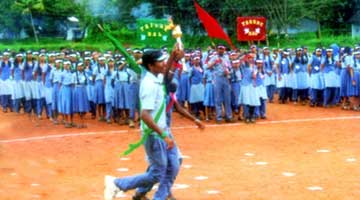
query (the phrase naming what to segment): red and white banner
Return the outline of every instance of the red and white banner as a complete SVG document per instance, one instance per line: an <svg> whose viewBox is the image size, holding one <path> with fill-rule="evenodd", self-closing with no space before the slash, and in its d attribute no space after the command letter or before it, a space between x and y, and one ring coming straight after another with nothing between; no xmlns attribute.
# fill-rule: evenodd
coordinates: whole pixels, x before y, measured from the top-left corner
<svg viewBox="0 0 360 200"><path fill-rule="evenodd" d="M262 41L266 40L266 18L264 17L238 17L237 20L237 37L239 41Z"/></svg>

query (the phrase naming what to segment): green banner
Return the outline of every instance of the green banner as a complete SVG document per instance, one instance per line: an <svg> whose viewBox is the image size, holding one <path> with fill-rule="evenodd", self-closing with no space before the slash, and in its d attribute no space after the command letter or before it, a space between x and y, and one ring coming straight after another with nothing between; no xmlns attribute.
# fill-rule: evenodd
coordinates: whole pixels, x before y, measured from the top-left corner
<svg viewBox="0 0 360 200"><path fill-rule="evenodd" d="M169 23L167 19L138 19L137 22L137 37L139 42L149 45L153 46L156 45L165 45L171 42L173 39L171 36L171 30L166 30L166 27Z"/></svg>

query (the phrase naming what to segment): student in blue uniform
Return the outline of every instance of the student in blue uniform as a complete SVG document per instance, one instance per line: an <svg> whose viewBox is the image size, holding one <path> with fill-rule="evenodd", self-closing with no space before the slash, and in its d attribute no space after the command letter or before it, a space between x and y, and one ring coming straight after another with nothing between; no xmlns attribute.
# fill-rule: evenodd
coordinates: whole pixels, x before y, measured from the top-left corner
<svg viewBox="0 0 360 200"><path fill-rule="evenodd" d="M191 106L192 112L199 120L200 118L200 114L203 110L204 92L204 86L202 82L203 78L204 71L201 65L199 56L197 56L193 58L193 64L190 70L190 95L189 102Z"/></svg>
<svg viewBox="0 0 360 200"><path fill-rule="evenodd" d="M39 60L35 66L34 71L34 81L35 79L33 86L33 101L35 102L36 106L36 112L38 119L41 119L43 108L43 107L45 103L44 86L43 83L43 77L42 72L43 74L43 68L46 68L47 65L46 60L45 54L40 54L39 56Z"/></svg>
<svg viewBox="0 0 360 200"><path fill-rule="evenodd" d="M324 94L324 103L323 101L324 107L335 106L336 102L336 89L338 85L338 77L336 73L337 63L338 62L333 55L333 49L327 49L326 51L326 55L323 59L321 63L321 68L324 74L324 81L325 85Z"/></svg>
<svg viewBox="0 0 360 200"><path fill-rule="evenodd" d="M93 78L93 68L91 62L91 57L85 57L84 62L85 60L84 65L85 72L87 79L87 86L86 84L88 98L90 107L91 118L94 119L96 118L96 105L94 102L95 83Z"/></svg>
<svg viewBox="0 0 360 200"><path fill-rule="evenodd" d="M118 66L113 78L115 83L114 96L114 103L115 107L117 110L117 117L116 121L117 121L119 125L124 125L126 122L126 115L127 111L129 108L128 96L129 88L129 78L130 78L126 68L127 64L123 61L121 61Z"/></svg>
<svg viewBox="0 0 360 200"><path fill-rule="evenodd" d="M35 60L34 62L32 55L32 53L29 49L26 54L26 59L24 65L23 77L24 83L23 82L25 101L25 112L29 114L29 117L31 117L33 111L35 115L36 113L36 105L34 101L32 100L33 98L33 93L32 95L33 89L32 90L34 82L33 84L34 75L33 71L35 67Z"/></svg>
<svg viewBox="0 0 360 200"><path fill-rule="evenodd" d="M8 108L11 110L12 110L11 96L12 87L11 89L12 84L11 79L11 72L12 64L9 59L10 53L8 52L4 52L3 55L3 59L1 63L0 64L0 95L1 105L3 109L3 112L6 113Z"/></svg>
<svg viewBox="0 0 360 200"><path fill-rule="evenodd" d="M303 53L303 49L299 47L296 51L296 55L293 60L292 63L292 67L293 71L296 75L296 83L297 89L293 90L294 96L294 103L298 102L299 99L302 105L306 105L306 101L308 97L309 79L307 71L308 58L306 54Z"/></svg>
<svg viewBox="0 0 360 200"><path fill-rule="evenodd" d="M46 65L42 67L42 75L43 91L45 98L45 107L47 118L51 120L49 121L53 121L52 104L52 88L51 75L51 71L52 71L54 67L52 64L48 63Z"/></svg>
<svg viewBox="0 0 360 200"><path fill-rule="evenodd" d="M214 69L212 68L206 68L204 74L204 82L205 88L204 97L204 101L203 103L205 107L205 117L206 121L208 121L212 119L212 115L214 110L215 105L214 86L215 80Z"/></svg>
<svg viewBox="0 0 360 200"><path fill-rule="evenodd" d="M264 68L264 64L263 66L264 61L260 59L259 59L257 60L256 61L256 68L257 72L256 77L256 92L259 96L260 106L256 107L256 116L261 118L262 119L266 119L266 104L268 97L265 85L264 86L265 73Z"/></svg>
<svg viewBox="0 0 360 200"><path fill-rule="evenodd" d="M56 126L58 123L58 116L61 111L59 95L60 91L61 78L63 70L61 69L62 61L61 59L56 59L55 62L55 67L51 70L50 77L52 85L52 108L53 118L53 122Z"/></svg>
<svg viewBox="0 0 360 200"><path fill-rule="evenodd" d="M335 67L336 81L337 79L335 90L335 104L336 106L340 105L341 99L340 91L341 83L341 71L340 54L340 49L338 45L337 44L334 44L330 45L330 48L333 49L333 55L335 60L337 61Z"/></svg>
<svg viewBox="0 0 360 200"><path fill-rule="evenodd" d="M23 72L24 68L23 55L19 53L18 55L17 53L11 72L13 78L12 89L12 94L13 108L16 113L19 113L20 111L20 104L24 97L23 80Z"/></svg>
<svg viewBox="0 0 360 200"><path fill-rule="evenodd" d="M140 79L140 75L138 74L130 68L126 68L127 72L129 75L129 85L127 99L128 97L129 109L129 127L131 128L135 128L136 114L136 112L139 116L139 91ZM134 49L134 58L137 63L140 64L142 63L142 59L143 52L139 49Z"/></svg>
<svg viewBox="0 0 360 200"><path fill-rule="evenodd" d="M288 59L289 53L290 52L284 51L278 58L276 62L277 72L277 79L278 77L277 83L277 87L279 90L279 99L280 103L284 104L289 98L291 101L292 88L289 82L289 75L291 72L290 66L291 64L289 57Z"/></svg>
<svg viewBox="0 0 360 200"><path fill-rule="evenodd" d="M358 50L353 53L353 58L352 56L353 61L350 69L349 70L351 82L351 85L348 90L348 94L350 98L350 103L354 111L360 111L360 51Z"/></svg>
<svg viewBox="0 0 360 200"><path fill-rule="evenodd" d="M217 55L212 58L208 63L208 68L214 68L215 74L215 95L216 117L216 122L220 124L223 118L222 113L222 108L224 105L225 113L225 122L233 122L231 106L231 97L230 93L231 91L231 87L229 81L230 72L231 64L229 59L227 55L225 54L226 48L224 45L218 45L217 49L218 49Z"/></svg>
<svg viewBox="0 0 360 200"><path fill-rule="evenodd" d="M352 56L350 47L345 47L341 59L340 58L341 63L340 78L341 80L340 95L343 101L343 109L348 110L350 109L350 99L349 101L350 94L349 94L352 87L352 81L350 75L351 72L350 72L353 65L353 54Z"/></svg>
<svg viewBox="0 0 360 200"><path fill-rule="evenodd" d="M188 103L190 94L190 86L189 75L189 71L191 67L191 55L190 53L186 53L185 56L185 67L182 67L180 74L180 82L178 94L178 99L179 103L183 106L185 106L185 103Z"/></svg>
<svg viewBox="0 0 360 200"><path fill-rule="evenodd" d="M234 113L238 115L238 120L241 120L240 109L239 101L238 100L241 87L241 78L240 60L232 60L231 63L232 66L230 78L231 86L231 101L232 109L234 112Z"/></svg>
<svg viewBox="0 0 360 200"><path fill-rule="evenodd" d="M111 123L111 119L113 115L112 109L114 104L114 91L113 80L115 72L114 66L115 67L114 63L114 59L110 58L108 61L108 67L105 76L104 81L105 79L105 97L106 115L106 120L109 125Z"/></svg>
<svg viewBox="0 0 360 200"><path fill-rule="evenodd" d="M255 64L254 63L254 54L248 54L246 57L242 67L242 76L241 87L239 97L239 102L243 107L243 112L245 123L255 123L255 107L259 106L261 105L260 100L260 98L256 90L256 84L257 68Z"/></svg>
<svg viewBox="0 0 360 200"><path fill-rule="evenodd" d="M99 63L93 68L93 77L95 81L95 88L94 97L94 101L97 106L97 113L99 117L99 121L105 121L104 114L105 106L104 89L104 80L107 69L107 65L105 63L105 59L104 57L100 57L99 59Z"/></svg>
<svg viewBox="0 0 360 200"><path fill-rule="evenodd" d="M274 64L274 60L272 56L270 54L268 47L264 47L263 50L264 51L263 54L264 65L264 69L265 75L264 84L266 88L269 101L271 104L273 101L273 99L276 88L276 68Z"/></svg>
<svg viewBox="0 0 360 200"><path fill-rule="evenodd" d="M83 63L78 61L77 65L77 69L73 74L74 89L73 94L73 113L78 113L80 118L80 123L76 124L78 128L85 128L87 127L85 123L84 118L85 114L89 111L90 106L89 105L88 95L87 94L86 87L88 79L85 72L83 68Z"/></svg>
<svg viewBox="0 0 360 200"><path fill-rule="evenodd" d="M59 95L61 111L64 117L65 123L65 128L70 128L76 126L73 122L73 84L74 84L73 80L73 76L70 68L71 63L67 60L63 62L64 66L64 70L62 74L61 75L61 87Z"/></svg>
<svg viewBox="0 0 360 200"><path fill-rule="evenodd" d="M308 67L308 71L310 78L311 95L311 99L310 106L312 107L317 106L321 106L323 101L324 80L323 74L320 69L322 57L322 49L318 48L317 48L315 53L311 58L309 61Z"/></svg>

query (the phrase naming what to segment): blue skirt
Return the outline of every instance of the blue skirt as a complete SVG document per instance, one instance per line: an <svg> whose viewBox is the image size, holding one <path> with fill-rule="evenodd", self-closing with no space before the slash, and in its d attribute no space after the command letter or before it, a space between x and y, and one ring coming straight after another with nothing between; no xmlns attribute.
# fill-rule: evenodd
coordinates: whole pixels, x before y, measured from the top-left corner
<svg viewBox="0 0 360 200"><path fill-rule="evenodd" d="M9 79L5 80L1 80L0 78L0 95L11 95L12 91L12 81Z"/></svg>
<svg viewBox="0 0 360 200"><path fill-rule="evenodd" d="M325 88L333 88L340 87L338 85L339 80L339 76L337 75L335 71L331 71L327 73L324 73L324 76Z"/></svg>
<svg viewBox="0 0 360 200"><path fill-rule="evenodd" d="M192 84L190 90L190 96L189 103L196 103L203 102L204 100L204 85L201 83L197 84Z"/></svg>
<svg viewBox="0 0 360 200"><path fill-rule="evenodd" d="M129 109L128 95L129 89L129 84L126 82L117 82L115 83L114 94L114 107L118 109Z"/></svg>
<svg viewBox="0 0 360 200"><path fill-rule="evenodd" d="M73 92L73 112L76 113L81 113L88 112L90 109L90 107L87 94L86 87L85 85L76 85Z"/></svg>
<svg viewBox="0 0 360 200"><path fill-rule="evenodd" d="M258 93L259 97L260 98L264 100L268 99L267 91L265 86L264 85L260 85L256 87L256 92Z"/></svg>
<svg viewBox="0 0 360 200"><path fill-rule="evenodd" d="M354 77L353 77L356 83L355 85L350 84L352 85L349 87L349 91L348 95L352 97L356 97L360 96L360 72L358 71L354 71Z"/></svg>
<svg viewBox="0 0 360 200"><path fill-rule="evenodd" d="M205 87L204 98L204 103L203 101L204 106L210 107L214 107L215 106L215 102L214 85L211 83L206 83Z"/></svg>
<svg viewBox="0 0 360 200"><path fill-rule="evenodd" d="M111 85L107 84L105 86L105 93L104 91L105 97L105 103L108 103L106 104L111 103L113 106L114 102L114 89Z"/></svg>
<svg viewBox="0 0 360 200"><path fill-rule="evenodd" d="M297 90L298 89L308 89L310 85L309 76L307 72L300 72L296 73Z"/></svg>
<svg viewBox="0 0 360 200"><path fill-rule="evenodd" d="M59 98L60 100L60 113L68 115L73 114L73 91L72 86L68 85L63 85L62 84Z"/></svg>
<svg viewBox="0 0 360 200"><path fill-rule="evenodd" d="M135 109L139 107L139 83L130 83L129 87L128 98L128 103L130 108Z"/></svg>
<svg viewBox="0 0 360 200"><path fill-rule="evenodd" d="M32 81L25 81L23 82L24 96L26 101L32 100Z"/></svg>
<svg viewBox="0 0 360 200"><path fill-rule="evenodd" d="M31 87L32 99L41 99L43 95L42 92L42 86L41 82L36 81L32 81L31 83Z"/></svg>
<svg viewBox="0 0 360 200"><path fill-rule="evenodd" d="M319 72L317 73L315 73L311 74L310 79L310 87L313 89L321 90L325 88L324 78L323 73Z"/></svg>
<svg viewBox="0 0 360 200"><path fill-rule="evenodd" d="M348 68L342 68L340 74L340 79L341 83L340 88L340 96L343 97L347 97L352 96L354 91L353 90L352 82L351 78L350 73L347 69Z"/></svg>
<svg viewBox="0 0 360 200"><path fill-rule="evenodd" d="M190 86L189 77L188 73L184 73L184 71L181 75L180 81L180 85L178 93L178 101L183 102L183 101L187 101L189 100L190 92Z"/></svg>
<svg viewBox="0 0 360 200"><path fill-rule="evenodd" d="M60 91L59 87L59 83L55 83L53 84L52 95L52 110L55 110L60 111L60 106L59 102L60 102L59 98L60 94L59 96Z"/></svg>
<svg viewBox="0 0 360 200"><path fill-rule="evenodd" d="M264 84L265 86L276 85L276 77L275 73L271 73L273 74L270 76L266 73L265 74Z"/></svg>
<svg viewBox="0 0 360 200"><path fill-rule="evenodd" d="M45 98L46 104L52 104L53 100L52 102L52 87L43 87L43 91Z"/></svg>
<svg viewBox="0 0 360 200"><path fill-rule="evenodd" d="M276 77L276 87L279 88L285 88L289 86L287 84L288 80L287 82L288 76L288 74L280 74L280 75ZM281 80L278 79L278 77L281 77Z"/></svg>
<svg viewBox="0 0 360 200"><path fill-rule="evenodd" d="M87 84L87 87L86 85L88 99L90 102L94 102L94 98L95 88L94 84Z"/></svg>
<svg viewBox="0 0 360 200"><path fill-rule="evenodd" d="M12 88L12 93L11 95L13 100L20 99L24 97L24 93L23 82L21 81L12 81L12 85L11 90Z"/></svg>
<svg viewBox="0 0 360 200"><path fill-rule="evenodd" d="M244 86L243 84L241 87L239 96L239 100L238 104L241 105L255 106L259 106L261 105L260 101L260 97L256 88L253 84L251 84Z"/></svg>
<svg viewBox="0 0 360 200"><path fill-rule="evenodd" d="M105 102L104 91L105 87L104 89L104 84L103 80L97 80L95 83L94 101L95 104L104 104Z"/></svg>
<svg viewBox="0 0 360 200"><path fill-rule="evenodd" d="M286 81L286 83L285 83L287 88L298 89L297 80L297 74L295 73L292 73L288 74Z"/></svg>

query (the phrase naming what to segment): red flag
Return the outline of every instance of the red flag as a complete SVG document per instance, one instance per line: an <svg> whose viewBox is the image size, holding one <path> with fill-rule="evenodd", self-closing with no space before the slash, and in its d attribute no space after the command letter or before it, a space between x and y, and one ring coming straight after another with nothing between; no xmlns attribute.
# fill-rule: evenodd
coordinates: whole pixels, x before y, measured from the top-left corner
<svg viewBox="0 0 360 200"><path fill-rule="evenodd" d="M198 3L194 0L194 4L199 18L202 23L203 23L204 27L207 32L209 37L214 38L222 39L226 41L231 47L233 49L235 49L234 45L233 45L231 40L227 34L224 31L216 19L211 16L203 9L201 7Z"/></svg>

